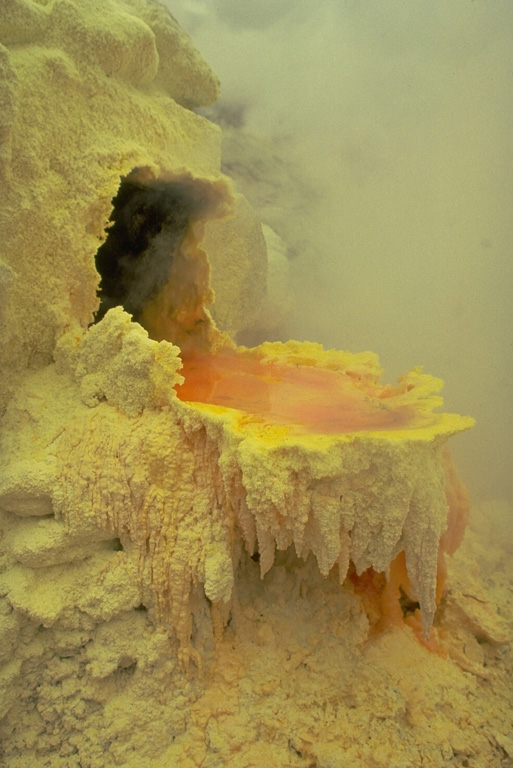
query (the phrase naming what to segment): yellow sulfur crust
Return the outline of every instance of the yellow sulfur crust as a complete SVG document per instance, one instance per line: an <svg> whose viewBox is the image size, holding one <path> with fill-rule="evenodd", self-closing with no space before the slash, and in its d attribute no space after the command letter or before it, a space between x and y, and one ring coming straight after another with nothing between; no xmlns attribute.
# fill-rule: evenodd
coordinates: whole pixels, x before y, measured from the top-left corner
<svg viewBox="0 0 513 768"><path fill-rule="evenodd" d="M410 578L420 603L425 631L429 631L436 606L435 596L439 541L447 526L448 509L442 453L447 437L472 425L472 418L430 413L439 400L430 395L441 383L417 371L408 375L408 392L391 396L416 408L412 427L386 431L358 431L337 435L296 435L288 425L270 424L235 409L180 401L172 386L180 379L178 349L167 342L154 342L118 308L77 342L76 336L62 339L57 360L60 372L73 376L86 404L67 416L61 436L53 449L57 458L54 505L72 529L77 523L76 516L96 521L96 525L127 535L139 552L141 572L150 573L161 620L168 622L185 645L191 633L191 586L202 584L210 601L231 605L237 559L243 546L251 555L258 550L262 577L272 567L276 551L293 546L303 560L313 553L325 577L336 563L341 583L352 561L358 574L371 567L384 572L400 551L404 550ZM361 374L358 386L376 389L380 371L375 355L322 352L317 345L292 343L267 344L256 350L269 360L311 364L318 359L322 367Z"/></svg>

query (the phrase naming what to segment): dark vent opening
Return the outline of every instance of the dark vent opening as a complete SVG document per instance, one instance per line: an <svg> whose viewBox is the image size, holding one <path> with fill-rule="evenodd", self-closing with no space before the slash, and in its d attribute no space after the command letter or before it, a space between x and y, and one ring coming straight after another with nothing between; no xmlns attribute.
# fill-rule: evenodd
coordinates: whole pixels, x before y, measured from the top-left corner
<svg viewBox="0 0 513 768"><path fill-rule="evenodd" d="M122 180L117 194L112 201L113 208L109 221L106 239L96 253L96 266L101 278L99 289L100 305L95 317L95 322L101 320L108 310L115 306L121 306L138 320L147 302L155 297L169 279L174 258L179 250L193 218L197 216L200 205L189 179L164 180L152 178L147 169L137 169Z"/></svg>

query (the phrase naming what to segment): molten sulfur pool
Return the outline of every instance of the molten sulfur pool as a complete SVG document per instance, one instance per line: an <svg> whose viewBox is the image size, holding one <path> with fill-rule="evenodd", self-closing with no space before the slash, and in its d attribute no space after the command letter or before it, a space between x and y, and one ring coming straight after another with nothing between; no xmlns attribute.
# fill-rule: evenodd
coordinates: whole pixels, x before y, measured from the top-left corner
<svg viewBox="0 0 513 768"><path fill-rule="evenodd" d="M349 374L311 366L269 361L250 351L225 350L215 353L191 352L183 355L183 367L181 372L186 381L176 389L180 400L188 402L200 402L239 410L270 423L288 425L295 431L312 434L336 434L366 430L374 431L399 429L414 426L417 415L412 405L396 404L390 394L390 389L380 386L364 387L358 377Z"/></svg>

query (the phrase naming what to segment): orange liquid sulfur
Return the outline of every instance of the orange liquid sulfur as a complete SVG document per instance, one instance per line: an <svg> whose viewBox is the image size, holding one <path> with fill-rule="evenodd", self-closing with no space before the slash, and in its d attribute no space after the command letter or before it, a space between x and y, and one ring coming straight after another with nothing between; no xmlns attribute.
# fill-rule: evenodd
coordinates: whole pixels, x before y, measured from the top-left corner
<svg viewBox="0 0 513 768"><path fill-rule="evenodd" d="M195 352L184 354L181 372L185 379L184 384L176 388L181 401L206 403L239 410L253 417L257 421L290 426L295 433L308 434L333 434L360 431L394 430L409 426L415 417L411 406L393 406L392 398L378 397L381 387L373 387L376 393L372 396L349 375L310 366L268 362L249 352L237 352L229 350L214 354Z"/></svg>

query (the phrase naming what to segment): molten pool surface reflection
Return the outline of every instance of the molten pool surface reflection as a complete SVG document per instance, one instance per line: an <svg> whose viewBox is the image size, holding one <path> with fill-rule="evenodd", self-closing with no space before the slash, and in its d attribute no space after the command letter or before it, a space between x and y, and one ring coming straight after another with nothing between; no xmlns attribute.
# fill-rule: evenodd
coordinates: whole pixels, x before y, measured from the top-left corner
<svg viewBox="0 0 513 768"><path fill-rule="evenodd" d="M385 389L374 385L372 395L353 377L346 374L309 366L270 362L250 353L229 350L214 354L192 352L183 356L183 367L181 372L186 381L176 389L181 401L206 403L239 410L254 417L258 421L291 426L293 431L314 434L334 434L358 431L391 430L411 426L416 412L411 405L393 405L394 397L379 396Z"/></svg>

